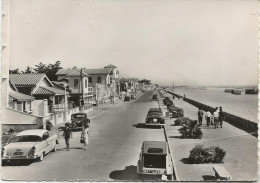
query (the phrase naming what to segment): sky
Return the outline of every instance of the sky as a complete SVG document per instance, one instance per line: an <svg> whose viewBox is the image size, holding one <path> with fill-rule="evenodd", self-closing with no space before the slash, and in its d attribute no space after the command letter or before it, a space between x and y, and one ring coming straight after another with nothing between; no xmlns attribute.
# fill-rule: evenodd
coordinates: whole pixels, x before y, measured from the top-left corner
<svg viewBox="0 0 260 183"><path fill-rule="evenodd" d="M33 67L40 62L48 64L60 60L62 68L70 68L74 66L90 68L101 68L109 64L113 64L119 69L121 77L136 77L140 79L148 79L161 85L172 85L173 81L177 85L205 85L209 86L224 85L257 85L258 81L258 5L256 0L166 0L162 1L154 0L21 0L10 0L10 52L9 61L10 69L19 68L23 70L28 66Z"/></svg>

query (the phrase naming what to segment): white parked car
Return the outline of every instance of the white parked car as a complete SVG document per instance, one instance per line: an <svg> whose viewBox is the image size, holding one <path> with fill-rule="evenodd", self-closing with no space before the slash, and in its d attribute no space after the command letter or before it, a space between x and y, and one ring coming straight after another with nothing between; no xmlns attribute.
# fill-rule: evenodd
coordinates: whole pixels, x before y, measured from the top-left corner
<svg viewBox="0 0 260 183"><path fill-rule="evenodd" d="M144 141L142 146L140 155L139 160L137 164L137 172L140 178L145 178L145 176L159 176L161 180L172 180L173 178L173 169L170 155L168 149L167 143L164 141Z"/></svg>
<svg viewBox="0 0 260 183"><path fill-rule="evenodd" d="M57 135L55 134L51 135L50 132L44 129L34 129L32 130L26 130L19 133L14 137L11 138L6 146L3 147L2 152L2 160L6 160L8 161L22 159L37 159L42 162L44 155L45 155L51 151L56 151L57 145Z"/></svg>

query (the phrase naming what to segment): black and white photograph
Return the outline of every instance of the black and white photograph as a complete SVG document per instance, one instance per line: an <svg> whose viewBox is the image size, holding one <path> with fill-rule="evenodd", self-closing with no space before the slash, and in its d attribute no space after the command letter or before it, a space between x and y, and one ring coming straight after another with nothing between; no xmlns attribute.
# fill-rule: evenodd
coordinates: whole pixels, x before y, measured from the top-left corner
<svg viewBox="0 0 260 183"><path fill-rule="evenodd" d="M254 0L75 0L2 0L1 15L1 145L1 181L35 181L66 182L71 181L94 182L219 182L258 181L258 129L259 37L259 2Z"/></svg>

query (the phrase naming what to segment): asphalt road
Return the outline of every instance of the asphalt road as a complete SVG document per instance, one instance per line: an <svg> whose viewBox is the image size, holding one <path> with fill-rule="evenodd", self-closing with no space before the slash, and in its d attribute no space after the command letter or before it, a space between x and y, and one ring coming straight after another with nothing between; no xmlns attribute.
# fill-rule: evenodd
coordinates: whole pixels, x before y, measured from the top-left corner
<svg viewBox="0 0 260 183"><path fill-rule="evenodd" d="M89 132L90 136L89 143L86 150L82 150L82 144L79 143L80 139L80 132L73 132L73 138L71 141L71 150L66 152L65 147L64 139L60 139L60 143L57 151L47 154L42 162L22 162L17 165L8 165L2 167L2 179L9 180L68 180L73 181L78 180L93 181L97 180L102 181L108 180L113 181L128 181L130 180L135 181L139 179L136 172L136 167L143 140L165 140L163 133L163 129L155 128L144 128L139 126L138 123L144 123L145 117L149 108L152 107L158 107L158 102L152 100L153 91L149 91L138 97L135 101L129 102L120 102L113 106L105 106L101 108L99 113L92 117Z"/></svg>

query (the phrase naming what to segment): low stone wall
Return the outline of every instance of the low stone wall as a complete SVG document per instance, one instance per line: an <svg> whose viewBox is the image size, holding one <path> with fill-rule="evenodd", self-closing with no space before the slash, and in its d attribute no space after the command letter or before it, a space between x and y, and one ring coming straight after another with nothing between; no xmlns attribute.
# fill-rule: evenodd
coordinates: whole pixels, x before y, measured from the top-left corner
<svg viewBox="0 0 260 183"><path fill-rule="evenodd" d="M50 113L44 116L36 116L18 111L12 109L8 109L8 108L1 110L5 113L4 114L2 118L2 132L7 131L8 131L12 128L16 130L15 131L19 132L24 130L45 128L45 124L46 120L50 120L53 124L54 125L56 125L60 123L69 122L72 114L80 112L84 112L87 113L93 110L93 107L87 108L83 108L83 110L79 110L78 106L75 108L65 110L67 111L62 111L55 113Z"/></svg>
<svg viewBox="0 0 260 183"><path fill-rule="evenodd" d="M226 112L224 112L225 117L225 121L234 126L251 134L257 137L258 135L258 123L253 122L251 121L240 117ZM216 109L212 107L201 103L185 97L183 100L191 104L196 107L200 108L205 111L215 112L213 111ZM179 95L172 92L166 91L169 93L179 98L179 97L183 97Z"/></svg>

